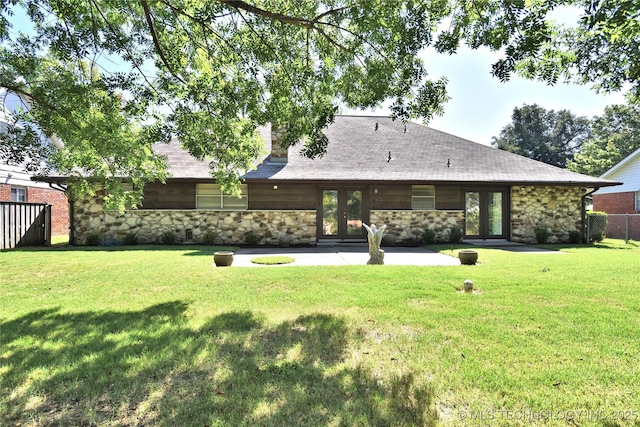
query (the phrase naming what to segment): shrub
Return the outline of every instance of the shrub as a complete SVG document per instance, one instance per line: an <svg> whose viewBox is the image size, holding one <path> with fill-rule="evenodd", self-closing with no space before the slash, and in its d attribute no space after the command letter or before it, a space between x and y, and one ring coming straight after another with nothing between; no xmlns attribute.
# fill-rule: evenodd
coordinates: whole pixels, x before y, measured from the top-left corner
<svg viewBox="0 0 640 427"><path fill-rule="evenodd" d="M539 228L535 230L535 232L536 240L538 244L542 244L547 243L548 237L549 239L550 234L547 228Z"/></svg>
<svg viewBox="0 0 640 427"><path fill-rule="evenodd" d="M126 245L137 245L138 243L138 239L136 234L132 232L126 235L123 242L125 246Z"/></svg>
<svg viewBox="0 0 640 427"><path fill-rule="evenodd" d="M589 211L587 217L589 233L589 242L598 242L602 241L605 237L605 232L607 225L608 217L606 212L601 212Z"/></svg>
<svg viewBox="0 0 640 427"><path fill-rule="evenodd" d="M166 245L172 245L176 244L177 240L177 238L176 234L172 231L167 231L162 234L161 239L162 243Z"/></svg>
<svg viewBox="0 0 640 427"><path fill-rule="evenodd" d="M202 244L211 246L215 245L215 241L217 236L215 232L210 231L208 231L203 235L202 240Z"/></svg>
<svg viewBox="0 0 640 427"><path fill-rule="evenodd" d="M434 230L433 229L425 228L423 232L423 239L426 244L432 244L434 243L436 238L436 234Z"/></svg>
<svg viewBox="0 0 640 427"><path fill-rule="evenodd" d="M454 226L450 228L449 235L449 239L451 243L457 243L461 241L463 237L462 227Z"/></svg>
<svg viewBox="0 0 640 427"><path fill-rule="evenodd" d="M569 233L569 242L573 244L577 244L581 242L581 234L578 230L574 230L570 232Z"/></svg>
<svg viewBox="0 0 640 427"><path fill-rule="evenodd" d="M245 236L244 240L246 245L253 246L255 246L257 243L259 239L257 235L252 232L254 231L249 231Z"/></svg>
<svg viewBox="0 0 640 427"><path fill-rule="evenodd" d="M97 246L101 243L101 238L99 234L95 233L87 233L85 236L85 244L88 246Z"/></svg>

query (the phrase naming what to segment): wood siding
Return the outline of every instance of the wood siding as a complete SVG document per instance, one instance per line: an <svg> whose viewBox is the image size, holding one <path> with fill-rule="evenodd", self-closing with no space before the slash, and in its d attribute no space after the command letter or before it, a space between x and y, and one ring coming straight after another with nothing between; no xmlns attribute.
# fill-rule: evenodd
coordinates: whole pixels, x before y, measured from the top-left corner
<svg viewBox="0 0 640 427"><path fill-rule="evenodd" d="M379 185L371 184L369 194L370 200L369 205L372 210L408 210L412 209L411 197L412 195L412 184L389 184ZM435 185L436 206L436 210L463 210L463 205L462 191L460 186L450 185ZM374 192L377 187L378 193Z"/></svg>
<svg viewBox="0 0 640 427"><path fill-rule="evenodd" d="M248 183L248 210L312 210L317 208L318 200L318 188L329 187L325 185L314 183ZM166 184L154 183L146 184L142 209L195 209L196 197L196 182L170 182ZM374 210L412 210L411 197L412 185L407 183L395 184L374 184L368 185L368 208ZM454 210L463 209L462 191L460 186L452 185L436 185L436 210ZM343 183L335 187L367 188L367 184L362 185ZM273 189L276 184L278 189Z"/></svg>
<svg viewBox="0 0 640 427"><path fill-rule="evenodd" d="M371 184L369 191L369 207L373 210L396 210L411 209L411 185L407 184ZM378 189L377 194L374 190Z"/></svg>
<svg viewBox="0 0 640 427"><path fill-rule="evenodd" d="M251 210L289 210L293 209L314 210L317 206L317 187L315 184L293 183L281 183L277 184L271 183L248 183L248 208ZM274 189L274 185L277 185L277 189Z"/></svg>
<svg viewBox="0 0 640 427"><path fill-rule="evenodd" d="M464 204L461 187L452 185L436 185L436 210L460 210L464 209Z"/></svg>
<svg viewBox="0 0 640 427"><path fill-rule="evenodd" d="M640 153L637 153L634 157L625 162L622 166L610 173L606 173L601 177L615 181L622 182L622 185L601 188L594 195L614 193L634 192L640 190Z"/></svg>
<svg viewBox="0 0 640 427"><path fill-rule="evenodd" d="M142 209L195 209L196 197L196 183L191 182L183 183L170 182L166 184L156 183L151 183L146 185L144 191L144 197Z"/></svg>

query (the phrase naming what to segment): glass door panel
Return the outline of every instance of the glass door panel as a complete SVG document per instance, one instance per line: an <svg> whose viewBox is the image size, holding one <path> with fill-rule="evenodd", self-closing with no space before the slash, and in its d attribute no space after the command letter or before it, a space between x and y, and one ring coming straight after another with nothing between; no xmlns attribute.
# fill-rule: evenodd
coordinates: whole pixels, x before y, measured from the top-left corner
<svg viewBox="0 0 640 427"><path fill-rule="evenodd" d="M352 190L346 189L346 227L347 235L352 236L362 236L362 222L363 214L362 197L363 193L362 190Z"/></svg>
<svg viewBox="0 0 640 427"><path fill-rule="evenodd" d="M322 236L337 236L339 231L338 224L339 211L338 206L338 190L323 190L322 195Z"/></svg>
<svg viewBox="0 0 640 427"><path fill-rule="evenodd" d="M508 233L507 212L508 202L506 190L500 189L465 190L465 236L473 238L504 238Z"/></svg>
<svg viewBox="0 0 640 427"><path fill-rule="evenodd" d="M490 237L503 235L503 191L495 192L489 191L487 195L487 207L488 229L488 234Z"/></svg>
<svg viewBox="0 0 640 427"><path fill-rule="evenodd" d="M465 192L465 236L480 236L480 192L473 191Z"/></svg>
<svg viewBox="0 0 640 427"><path fill-rule="evenodd" d="M320 193L321 200L320 204L322 212L319 216L318 229L318 236L323 237L337 239L359 239L364 237L363 232L363 222L367 221L366 202L366 192L362 189L339 187L331 189L323 189Z"/></svg>

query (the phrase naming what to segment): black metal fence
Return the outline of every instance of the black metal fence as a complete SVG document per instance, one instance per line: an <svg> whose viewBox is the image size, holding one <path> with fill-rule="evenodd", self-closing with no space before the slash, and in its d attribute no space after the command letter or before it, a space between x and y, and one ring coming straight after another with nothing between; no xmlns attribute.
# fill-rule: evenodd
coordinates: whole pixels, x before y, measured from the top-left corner
<svg viewBox="0 0 640 427"><path fill-rule="evenodd" d="M51 206L43 203L0 202L0 249L8 249L23 246L39 246L50 245L51 241Z"/></svg>

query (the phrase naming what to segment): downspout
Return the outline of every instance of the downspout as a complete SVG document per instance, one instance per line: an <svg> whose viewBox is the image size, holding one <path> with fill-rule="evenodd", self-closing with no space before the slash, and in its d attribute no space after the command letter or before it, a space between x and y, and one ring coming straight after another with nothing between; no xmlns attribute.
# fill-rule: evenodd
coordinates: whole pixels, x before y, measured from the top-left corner
<svg viewBox="0 0 640 427"><path fill-rule="evenodd" d="M69 229L69 246L73 246L74 245L75 237L74 216L74 201L71 199L69 199L69 222L70 220Z"/></svg>
<svg viewBox="0 0 640 427"><path fill-rule="evenodd" d="M589 243L589 236L586 236L586 197L590 196L595 192L599 190L600 187L597 187L583 195L581 199L581 233L584 242Z"/></svg>

